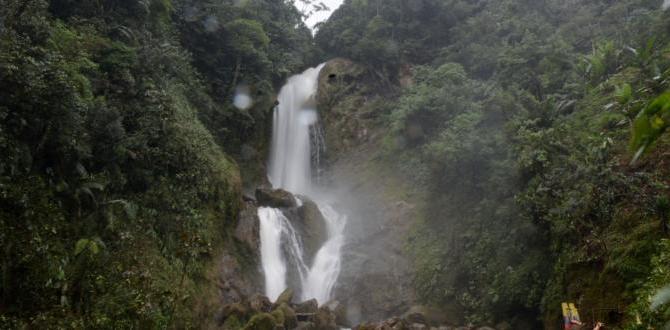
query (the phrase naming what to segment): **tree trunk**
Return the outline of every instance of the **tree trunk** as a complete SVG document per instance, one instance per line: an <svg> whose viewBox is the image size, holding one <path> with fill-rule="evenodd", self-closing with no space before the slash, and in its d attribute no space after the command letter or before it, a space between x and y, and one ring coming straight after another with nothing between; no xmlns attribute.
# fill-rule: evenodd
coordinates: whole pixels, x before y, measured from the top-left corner
<svg viewBox="0 0 670 330"><path fill-rule="evenodd" d="M241 68L241 56L238 56L236 62L236 66L233 79L231 86L232 89L231 92L235 90L237 87L237 81L238 81Z"/></svg>

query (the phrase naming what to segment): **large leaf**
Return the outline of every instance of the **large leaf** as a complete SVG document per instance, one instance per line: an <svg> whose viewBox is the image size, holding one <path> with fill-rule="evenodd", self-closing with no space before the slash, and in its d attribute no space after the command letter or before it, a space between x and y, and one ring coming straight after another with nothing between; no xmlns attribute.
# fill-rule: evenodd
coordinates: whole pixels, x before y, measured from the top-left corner
<svg viewBox="0 0 670 330"><path fill-rule="evenodd" d="M81 239L76 242L75 247L75 255L79 255L82 253L87 251L94 255L97 255L100 251L101 244L97 243L101 241L98 239L90 240L92 239Z"/></svg>
<svg viewBox="0 0 670 330"><path fill-rule="evenodd" d="M634 162L645 153L648 149L667 129L670 125L670 92L666 92L655 99L638 114L633 123L633 130L631 140L631 149L636 153L632 160Z"/></svg>

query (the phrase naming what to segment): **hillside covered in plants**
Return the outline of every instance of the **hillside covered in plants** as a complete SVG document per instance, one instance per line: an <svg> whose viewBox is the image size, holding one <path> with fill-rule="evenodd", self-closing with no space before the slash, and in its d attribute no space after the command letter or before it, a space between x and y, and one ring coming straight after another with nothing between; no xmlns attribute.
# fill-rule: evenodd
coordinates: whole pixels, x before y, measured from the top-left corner
<svg viewBox="0 0 670 330"><path fill-rule="evenodd" d="M497 329L563 329L561 302L575 303L587 328L604 321L606 329L665 329L670 327L670 137L670 41L670 3L659 0L346 0L337 8L318 0L3 0L0 9L0 328L117 329L213 328L230 329L410 329L444 326L491 327ZM316 12L333 10L331 17L311 30L304 24L306 6ZM310 184L294 185L290 175L299 170Z"/></svg>
<svg viewBox="0 0 670 330"><path fill-rule="evenodd" d="M215 285L205 277L222 250L240 254L231 233L241 207L243 167L257 166L253 155L242 157L242 150L263 146L266 115L271 111L275 89L287 76L305 66L311 54L311 36L293 5L272 1L253 1L242 4L230 1L76 1L8 0L0 6L0 205L0 243L2 250L0 328L141 328L196 327L203 322L198 307L205 296L216 296ZM242 82L255 95L255 107L242 110L235 108L230 100Z"/></svg>

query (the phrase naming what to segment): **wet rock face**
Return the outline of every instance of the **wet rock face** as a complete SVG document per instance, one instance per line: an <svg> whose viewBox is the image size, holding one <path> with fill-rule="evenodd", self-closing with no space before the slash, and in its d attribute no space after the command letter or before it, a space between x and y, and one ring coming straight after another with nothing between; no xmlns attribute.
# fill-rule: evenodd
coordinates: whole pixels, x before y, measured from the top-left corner
<svg viewBox="0 0 670 330"><path fill-rule="evenodd" d="M284 190L280 189L273 190L273 189L262 188L258 188L255 193L256 199L259 206L269 207L276 208L289 208L297 206L294 196L290 193Z"/></svg>
<svg viewBox="0 0 670 330"><path fill-rule="evenodd" d="M246 273L238 261L237 258L229 254L225 254L220 257L218 269L219 269L217 284L220 291L220 300L225 304L237 303L243 300L247 296L253 293L258 286L255 280L257 274L250 274Z"/></svg>
<svg viewBox="0 0 670 330"><path fill-rule="evenodd" d="M346 59L339 58L328 61L320 73L316 100L320 115L326 132L325 136L328 153L327 158L335 157L368 139L369 132L366 126L366 121L377 116L365 118L374 108L369 106L371 99L367 97L366 91L370 90L368 83L371 79L364 67Z"/></svg>
<svg viewBox="0 0 670 330"><path fill-rule="evenodd" d="M341 91L341 88L353 85L359 85L366 83L370 80L364 67L350 60L343 58L336 58L327 62L319 74L317 96L316 100L318 105L321 106L335 100L338 91Z"/></svg>
<svg viewBox="0 0 670 330"><path fill-rule="evenodd" d="M258 210L253 202L246 202L244 208L240 213L239 220L234 232L235 238L245 244L251 249L260 257L259 251L260 247L259 234L259 225Z"/></svg>
<svg viewBox="0 0 670 330"><path fill-rule="evenodd" d="M291 219L293 224L300 233L303 240L303 244L305 261L309 264L311 264L315 255L328 238L328 231L326 222L323 215L316 204L312 201L301 196L303 203L297 210L297 217Z"/></svg>
<svg viewBox="0 0 670 330"><path fill-rule="evenodd" d="M244 257L242 257L231 249L226 251L219 257L218 261L216 279L219 290L219 298L222 303L227 304L239 303L245 298L256 292L259 287L262 287L262 275L259 268L255 265L257 260L260 260L259 221L257 214L257 208L254 202L247 201L239 216L238 222L234 231L234 236L237 242L234 243L238 248L245 251Z"/></svg>
<svg viewBox="0 0 670 330"><path fill-rule="evenodd" d="M256 294L249 299L248 302L249 305L252 310L257 313L270 312L272 309L272 304L268 298L259 294Z"/></svg>

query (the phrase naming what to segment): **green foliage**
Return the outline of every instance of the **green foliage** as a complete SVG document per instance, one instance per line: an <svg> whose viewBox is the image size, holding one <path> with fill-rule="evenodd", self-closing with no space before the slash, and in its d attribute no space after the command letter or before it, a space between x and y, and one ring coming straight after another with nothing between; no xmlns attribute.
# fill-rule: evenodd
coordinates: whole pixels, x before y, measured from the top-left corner
<svg viewBox="0 0 670 330"><path fill-rule="evenodd" d="M341 56L369 64L371 69L385 73L390 78L395 79L395 65L402 62L425 63L431 60L431 53L447 40L447 32L455 17L464 17L475 5L464 5L456 1L437 1L433 0L419 1L371 1L351 1L346 3L336 11L328 22L320 26L316 38L317 44L331 57Z"/></svg>
<svg viewBox="0 0 670 330"><path fill-rule="evenodd" d="M301 20L300 14L289 2L268 0L256 1L180 0L175 2L175 16L181 43L193 56L193 64L205 81L206 95L192 90L187 97L199 107L199 116L213 134L219 144L223 145L232 155L241 155L242 145L251 146L259 149L266 144L265 132L269 130L267 117L275 102L273 89L278 89L289 75L315 64L311 33ZM236 109L231 102L238 87L245 87L254 101L251 109ZM248 167L256 165L244 164Z"/></svg>
<svg viewBox="0 0 670 330"><path fill-rule="evenodd" d="M627 83L625 83L621 86L616 87L616 91L615 93L617 100L620 104L625 105L632 101L633 97L633 93L631 85Z"/></svg>
<svg viewBox="0 0 670 330"><path fill-rule="evenodd" d="M668 265L670 264L669 254L670 248L667 238L657 243L657 248L659 252L651 261L651 266L653 270L649 275L641 289L636 294L636 299L629 310L630 315L635 321L630 324L626 329L645 329L649 326L660 328L667 327L669 318L670 308L668 305L668 289L667 285L670 281Z"/></svg>
<svg viewBox="0 0 670 330"><path fill-rule="evenodd" d="M441 304L457 303L466 309L468 321L478 323L493 322L499 314L509 310L526 311L539 304L542 291L542 277L545 265L537 240L538 230L525 219L516 216L517 211L514 199L516 177L510 140L510 132L505 126L505 113L511 110L504 91L488 89L485 84L471 80L459 64L447 63L435 69L417 67L415 74L415 85L405 91L389 119L394 130L390 133L402 136L407 143L396 145L396 150L423 159L430 173L426 181L431 195L423 220L410 240L416 258L417 276L415 280L419 294L426 301ZM526 242L525 248L532 247L538 250L530 253L514 242ZM490 283L483 287L476 283ZM516 228L510 234L509 228Z"/></svg>
<svg viewBox="0 0 670 330"><path fill-rule="evenodd" d="M629 305L646 284L647 276L656 269L649 263L661 252L656 246L668 213L656 197L667 194L663 165L667 160L661 150L633 169L626 166L630 123L639 114L631 148L648 147L667 126L660 94L668 89L668 59L663 50L668 41L667 14L658 11L658 2L636 0L615 2L599 1L576 3L552 0L539 2L507 0L488 2L444 1L436 2L347 1L319 31L315 39L328 55L349 57L367 65L369 70L393 81L397 72L411 66L411 79L402 76L403 87L397 90L397 98L385 108L385 157L429 193L409 241L416 266L415 286L420 298L429 303L460 306L467 320L477 323L510 322L514 328L535 328L540 314L545 325L552 324L559 313L559 303L567 299L578 300L585 310ZM632 324L632 318L616 320L616 324Z"/></svg>
<svg viewBox="0 0 670 330"><path fill-rule="evenodd" d="M245 19L237 19L224 25L224 29L228 30L232 37L231 43L235 50L243 55L241 56L258 57L257 53L264 51L266 47L268 47L270 41L265 32L261 24L257 21Z"/></svg>
<svg viewBox="0 0 670 330"><path fill-rule="evenodd" d="M105 245L101 244L99 239L95 240L89 239L81 239L76 242L74 252L75 255L79 255L83 253L89 253L92 255L97 255L100 251L101 247Z"/></svg>
<svg viewBox="0 0 670 330"><path fill-rule="evenodd" d="M597 83L603 80L609 74L616 70L618 65L618 59L620 54L612 41L606 41L595 46L591 54L585 56L584 59L587 65L584 71L585 74L592 83Z"/></svg>
<svg viewBox="0 0 670 330"><path fill-rule="evenodd" d="M258 120L263 120L273 94L271 81L276 81L305 64L305 60L289 55L303 48L305 27L294 28L300 17L295 9L286 3L252 1L244 9L226 12L235 6L231 0L224 8L208 8L213 3L172 0L126 1L33 0L3 2L0 12L0 169L0 328L193 328L202 323L194 306L202 306L200 292L216 291L205 277L216 255L231 243L227 238L239 212L241 180L237 164L224 150L234 155L246 137L265 140L265 126L255 127L248 113L234 112L228 94L209 87L217 84L227 92L234 90L232 76L238 56L248 69L240 69L238 80L252 85L259 98ZM184 15L187 2L223 15L217 31L190 31L186 25L203 26L201 21L189 22ZM228 62L231 54L234 58L211 75L203 73L210 68L202 64L217 56ZM217 117L208 130L199 119ZM191 40L205 46L201 49L192 48ZM223 134L219 130L244 128Z"/></svg>
<svg viewBox="0 0 670 330"><path fill-rule="evenodd" d="M631 142L631 149L636 153L632 161L636 161L665 131L670 125L670 93L666 92L656 98L637 115L633 124L633 130Z"/></svg>

